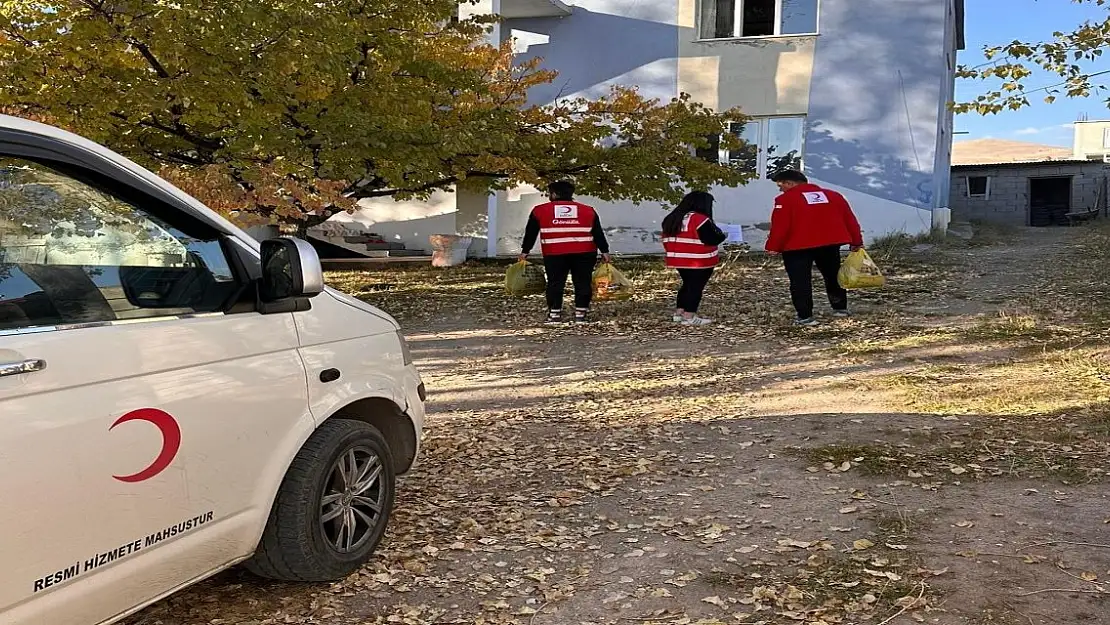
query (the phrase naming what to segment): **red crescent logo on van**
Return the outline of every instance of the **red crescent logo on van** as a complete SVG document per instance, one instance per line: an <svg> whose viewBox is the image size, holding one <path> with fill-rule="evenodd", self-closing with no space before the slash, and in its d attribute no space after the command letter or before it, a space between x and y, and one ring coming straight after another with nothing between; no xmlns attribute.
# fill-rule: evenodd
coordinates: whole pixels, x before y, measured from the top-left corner
<svg viewBox="0 0 1110 625"><path fill-rule="evenodd" d="M174 460L179 450L181 442L181 433L179 425L174 417L164 411L152 408L141 408L125 414L115 421L109 429L110 431L117 426L130 421L146 421L157 427L161 433L163 441L161 451L151 464L144 469L131 475L121 476L113 476L116 480L127 483L134 483L149 480L164 471Z"/></svg>

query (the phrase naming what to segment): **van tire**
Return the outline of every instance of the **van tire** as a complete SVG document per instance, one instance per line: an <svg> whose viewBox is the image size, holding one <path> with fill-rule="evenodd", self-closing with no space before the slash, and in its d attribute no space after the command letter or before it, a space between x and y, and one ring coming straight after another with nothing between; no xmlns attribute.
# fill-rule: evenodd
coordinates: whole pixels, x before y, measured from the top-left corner
<svg viewBox="0 0 1110 625"><path fill-rule="evenodd" d="M253 557L246 562L246 568L259 576L283 581L324 582L340 579L356 571L367 561L384 534L393 506L396 480L392 455L381 432L369 424L337 417L324 422L307 440L290 465L273 505L263 536ZM325 532L325 525L322 521L323 498L333 481L339 460L352 453L377 456L381 469L378 484L377 499L382 505L373 528L363 534L362 543L345 553L336 548Z"/></svg>

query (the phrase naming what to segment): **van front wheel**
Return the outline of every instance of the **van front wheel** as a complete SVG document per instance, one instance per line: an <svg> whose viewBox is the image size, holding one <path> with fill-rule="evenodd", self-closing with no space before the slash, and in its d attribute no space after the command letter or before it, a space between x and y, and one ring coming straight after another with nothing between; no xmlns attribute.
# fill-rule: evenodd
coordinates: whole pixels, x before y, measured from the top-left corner
<svg viewBox="0 0 1110 625"><path fill-rule="evenodd" d="M393 458L383 437L377 429L363 422L336 418L325 422L311 436L294 459L281 486L257 551L245 566L255 574L279 580L313 582L333 581L351 574L366 562L384 533L394 502L395 479Z"/></svg>

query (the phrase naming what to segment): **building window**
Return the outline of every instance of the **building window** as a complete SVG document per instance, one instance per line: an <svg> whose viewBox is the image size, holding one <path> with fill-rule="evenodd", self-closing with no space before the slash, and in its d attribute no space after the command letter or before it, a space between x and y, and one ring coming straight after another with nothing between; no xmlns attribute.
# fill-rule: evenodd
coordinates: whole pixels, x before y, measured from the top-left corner
<svg viewBox="0 0 1110 625"><path fill-rule="evenodd" d="M701 0L700 38L713 39L803 34L815 34L818 27L818 0Z"/></svg>
<svg viewBox="0 0 1110 625"><path fill-rule="evenodd" d="M989 198L990 188L990 177L986 176L966 176L967 190L967 197L972 198L978 198L985 199Z"/></svg>
<svg viewBox="0 0 1110 625"><path fill-rule="evenodd" d="M745 145L732 151L720 149L720 137L711 138L709 147L698 151L699 155L708 160L714 160L722 164L728 164L746 171L768 178L780 171L791 169L801 170L804 147L805 117L770 117L766 118L753 118L742 124L730 124L728 131L739 137Z"/></svg>
<svg viewBox="0 0 1110 625"><path fill-rule="evenodd" d="M1102 147L1105 148L1110 149L1110 128L1104 128L1103 132Z"/></svg>

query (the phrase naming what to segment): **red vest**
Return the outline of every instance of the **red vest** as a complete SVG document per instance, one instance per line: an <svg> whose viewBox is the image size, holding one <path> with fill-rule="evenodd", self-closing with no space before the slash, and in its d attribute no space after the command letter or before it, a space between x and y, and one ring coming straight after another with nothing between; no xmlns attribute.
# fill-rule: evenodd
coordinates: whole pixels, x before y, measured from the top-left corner
<svg viewBox="0 0 1110 625"><path fill-rule="evenodd" d="M683 220L682 229L675 236L665 236L662 241L665 252L666 267L689 269L703 269L715 267L718 263L718 248L701 242L698 231L699 227L709 221L707 217L698 213L688 213Z"/></svg>
<svg viewBox="0 0 1110 625"><path fill-rule="evenodd" d="M595 210L590 206L572 201L558 201L538 205L533 209L533 213L540 225L540 241L542 255L549 256L598 252L592 235L592 231L596 218Z"/></svg>

